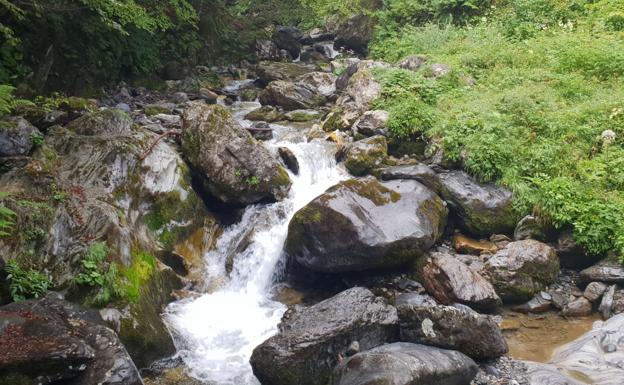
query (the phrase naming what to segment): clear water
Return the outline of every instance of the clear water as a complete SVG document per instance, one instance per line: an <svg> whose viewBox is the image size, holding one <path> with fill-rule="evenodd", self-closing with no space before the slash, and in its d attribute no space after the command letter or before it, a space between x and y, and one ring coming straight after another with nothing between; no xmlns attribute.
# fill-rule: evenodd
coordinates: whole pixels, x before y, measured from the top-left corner
<svg viewBox="0 0 624 385"><path fill-rule="evenodd" d="M274 125L274 140L264 143L272 152L283 146L292 150L300 163L300 175L291 175L293 182L289 197L283 201L268 205L255 205L247 208L240 222L226 229L215 250L205 254L205 285L210 291L198 298L185 300L171 304L168 308L165 317L173 332L178 350L193 377L211 384L228 385L255 385L259 383L251 371L249 359L255 347L277 332L277 326L285 310L285 306L271 299L271 294L275 269L283 255L282 249L287 233L288 224L295 212L324 191L346 177L346 173L335 164L333 144L322 141L305 142L305 131L292 127ZM233 107L233 116L247 127L251 122L244 121L243 116L252 109L259 107L258 103L236 103ZM228 256L233 256L233 266L231 274L227 276L225 267Z"/></svg>

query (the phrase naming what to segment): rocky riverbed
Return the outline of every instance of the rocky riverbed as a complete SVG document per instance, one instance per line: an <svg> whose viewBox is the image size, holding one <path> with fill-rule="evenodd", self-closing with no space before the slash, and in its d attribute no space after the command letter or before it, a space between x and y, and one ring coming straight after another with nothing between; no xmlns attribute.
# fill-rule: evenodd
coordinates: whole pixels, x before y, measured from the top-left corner
<svg viewBox="0 0 624 385"><path fill-rule="evenodd" d="M121 85L99 100L72 99L53 111L27 107L0 123L1 204L17 213L12 233L1 237L0 313L0 382L4 384L141 384L141 373L153 385L214 383L280 385L449 384L621 384L624 325L624 268L612 255L595 258L576 245L568 229L551 229L538 216L519 217L513 207L513 194L504 187L481 183L461 170L451 168L434 149L399 154L387 131L388 113L373 107L382 90L372 71L392 64L359 59L327 49L336 34L282 29L273 40L259 45L259 62L235 68L197 68L193 77L168 83L168 91L157 92ZM124 292L99 305L93 301L105 286L80 284L75 278L85 272L84 260L95 241L107 245L101 267L118 266ZM13 303L4 264L10 260L48 274L54 291L43 298ZM336 46L362 52L362 20L353 20L337 35ZM429 74L433 81L445 75L445 65L412 58L399 66ZM202 83L209 73L223 83L218 86Z"/></svg>

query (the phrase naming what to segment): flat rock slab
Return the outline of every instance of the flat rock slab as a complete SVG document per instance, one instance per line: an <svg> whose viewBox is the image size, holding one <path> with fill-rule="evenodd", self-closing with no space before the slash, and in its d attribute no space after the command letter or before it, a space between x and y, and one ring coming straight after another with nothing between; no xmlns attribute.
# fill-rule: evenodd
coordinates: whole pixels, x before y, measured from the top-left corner
<svg viewBox="0 0 624 385"><path fill-rule="evenodd" d="M441 349L423 345L399 342L378 347L355 355L343 361L334 371L332 385L377 385L381 384L404 385L468 385L475 376L478 368L474 361L460 352Z"/></svg>

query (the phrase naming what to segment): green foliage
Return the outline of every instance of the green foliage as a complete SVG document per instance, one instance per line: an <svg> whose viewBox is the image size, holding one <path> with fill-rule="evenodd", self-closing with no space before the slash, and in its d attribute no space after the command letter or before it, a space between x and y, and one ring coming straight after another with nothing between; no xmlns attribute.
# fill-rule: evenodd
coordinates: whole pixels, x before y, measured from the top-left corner
<svg viewBox="0 0 624 385"><path fill-rule="evenodd" d="M74 281L77 285L90 287L96 292L85 301L90 305L99 306L103 306L115 300L123 298L124 293L121 287L119 279L119 271L116 263L107 263L108 250L106 245L101 242L95 242L90 245L82 261L82 272L75 276Z"/></svg>
<svg viewBox="0 0 624 385"><path fill-rule="evenodd" d="M32 103L28 101L21 99L16 99L13 95L15 88L9 85L0 84L0 117L10 114L15 108L21 105L31 105Z"/></svg>
<svg viewBox="0 0 624 385"><path fill-rule="evenodd" d="M141 287L144 285L151 276L155 270L157 265L157 261L155 257L148 253L144 252L136 252L132 254L133 262L130 267L123 269L122 274L125 279L124 292L125 297L130 301L135 302L139 299Z"/></svg>
<svg viewBox="0 0 624 385"><path fill-rule="evenodd" d="M46 294L52 284L50 278L46 275L38 271L31 269L24 269L15 260L9 260L5 267L7 274L7 279L9 283L9 289L11 296L14 301L21 301L32 298L39 298Z"/></svg>
<svg viewBox="0 0 624 385"><path fill-rule="evenodd" d="M5 237L10 235L9 230L13 227L14 223L14 217L17 215L14 211L2 204L0 207L0 238ZM0 198L4 198L9 196L9 194L5 192L0 192Z"/></svg>
<svg viewBox="0 0 624 385"><path fill-rule="evenodd" d="M523 213L537 212L558 227L574 227L575 239L591 253L603 254L611 250L624 252L624 125L623 32L618 26L618 14L624 7L624 1L523 0L502 3L482 14L486 19L474 18L469 26L434 23L423 24L420 19L396 17L406 24L383 25L378 30L370 52L377 58L394 62L413 54L427 54L427 63L447 63L453 68L452 75L435 80L428 79L426 65L414 75L399 69L375 73L384 88L377 106L390 112L390 133L400 137L416 134L435 139L443 149L447 159L458 164L482 181L494 181L515 191L515 205ZM601 135L606 130L612 130L616 138L607 145ZM473 85L461 80L471 77Z"/></svg>

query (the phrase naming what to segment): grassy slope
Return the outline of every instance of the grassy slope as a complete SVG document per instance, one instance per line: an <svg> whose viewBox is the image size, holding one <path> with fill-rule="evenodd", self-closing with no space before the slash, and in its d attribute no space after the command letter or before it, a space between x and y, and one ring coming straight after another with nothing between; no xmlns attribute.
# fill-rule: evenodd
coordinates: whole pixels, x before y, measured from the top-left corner
<svg viewBox="0 0 624 385"><path fill-rule="evenodd" d="M593 253L624 250L624 72L624 0L600 1L589 6L585 1L559 0L555 1L523 0L488 8L467 27L436 24L414 25L395 17L388 11L382 12L383 22L372 48L372 57L394 62L412 54L424 54L430 63L447 63L453 67L453 74L436 83L426 77L426 69L416 73L400 70L387 70L376 74L384 86L384 98L377 103L391 112L391 131L396 135L415 138L420 135L438 140L449 159L463 164L465 169L483 181L495 181L514 190L518 209L524 213L534 211L547 218L558 227L574 226L576 240ZM618 137L609 146L600 138L604 130L613 130ZM407 4L411 0L396 0Z"/></svg>

